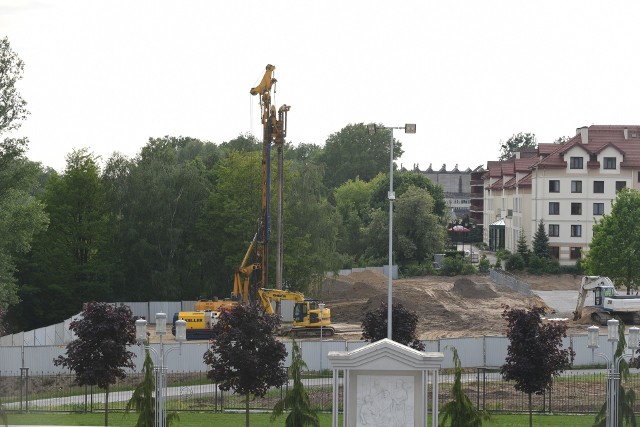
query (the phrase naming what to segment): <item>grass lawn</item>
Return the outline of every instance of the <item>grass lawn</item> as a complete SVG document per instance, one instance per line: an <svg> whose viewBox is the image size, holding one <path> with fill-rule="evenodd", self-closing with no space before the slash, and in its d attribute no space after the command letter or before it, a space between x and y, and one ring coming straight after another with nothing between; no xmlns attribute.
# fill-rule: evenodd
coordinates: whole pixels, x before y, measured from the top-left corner
<svg viewBox="0 0 640 427"><path fill-rule="evenodd" d="M28 414L9 414L9 423L21 425L62 425L85 426L99 426L104 425L104 413L73 414L30 413ZM180 421L175 424L181 427L189 427L218 425L228 427L245 427L245 414L184 413L179 413ZM577 427L592 427L595 415L533 415L533 426L540 427L568 426ZM517 414L519 415L494 415L492 420L484 423L483 426L496 427L520 427L528 425L528 415ZM269 414L250 414L250 423L251 427L265 427L284 426L284 416L271 423ZM135 426L137 415L132 413L126 416L119 412L109 414L109 426ZM331 427L331 414L322 413L320 417L320 426L325 427Z"/></svg>

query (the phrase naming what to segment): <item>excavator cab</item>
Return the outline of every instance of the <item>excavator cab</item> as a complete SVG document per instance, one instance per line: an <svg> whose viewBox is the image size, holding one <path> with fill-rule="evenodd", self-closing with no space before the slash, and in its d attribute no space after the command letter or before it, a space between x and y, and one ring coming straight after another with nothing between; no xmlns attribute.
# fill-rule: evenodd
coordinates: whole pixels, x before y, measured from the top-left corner
<svg viewBox="0 0 640 427"><path fill-rule="evenodd" d="M601 287L597 287L594 291L594 305L597 307L601 307L603 303L603 288Z"/></svg>
<svg viewBox="0 0 640 427"><path fill-rule="evenodd" d="M306 317L308 312L307 307L307 303L303 302L299 302L294 304L293 317L294 322L304 322L305 318Z"/></svg>

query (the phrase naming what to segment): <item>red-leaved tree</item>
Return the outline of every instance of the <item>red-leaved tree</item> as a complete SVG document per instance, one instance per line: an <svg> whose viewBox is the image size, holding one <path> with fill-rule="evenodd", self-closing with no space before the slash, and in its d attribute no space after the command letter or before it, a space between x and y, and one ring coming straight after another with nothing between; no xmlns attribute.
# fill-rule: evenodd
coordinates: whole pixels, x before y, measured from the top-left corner
<svg viewBox="0 0 640 427"><path fill-rule="evenodd" d="M263 397L270 388L284 385L288 381L287 369L283 366L287 353L284 344L275 338L280 322L279 316L266 314L263 309L254 305L240 304L227 311L223 311L213 330L215 338L211 340L210 347L204 354L204 362L211 367L207 374L208 378L217 383L221 390L227 391L231 389L236 393L245 396L246 426L249 427L249 401L252 396Z"/></svg>
<svg viewBox="0 0 640 427"><path fill-rule="evenodd" d="M554 377L570 367L576 354L572 348L563 349L562 338L566 337L567 325L561 322L543 323L544 307L534 307L528 310L511 308L504 304L502 316L507 322L507 336L509 340L508 353L505 363L501 368L501 374L506 381L515 380L515 389L527 393L529 400L529 425L532 426L532 394L543 394L551 385Z"/></svg>
<svg viewBox="0 0 640 427"><path fill-rule="evenodd" d="M64 366L75 372L75 382L79 385L95 385L105 390L105 426L108 426L108 406L109 386L118 380L126 377L125 368L133 369L135 366L133 361L134 353L128 350L128 346L135 344L135 325L130 307L98 302L91 302L86 304L79 318L72 321L69 327L75 334L77 338L68 344L66 350L66 356L60 356L53 361L56 366Z"/></svg>

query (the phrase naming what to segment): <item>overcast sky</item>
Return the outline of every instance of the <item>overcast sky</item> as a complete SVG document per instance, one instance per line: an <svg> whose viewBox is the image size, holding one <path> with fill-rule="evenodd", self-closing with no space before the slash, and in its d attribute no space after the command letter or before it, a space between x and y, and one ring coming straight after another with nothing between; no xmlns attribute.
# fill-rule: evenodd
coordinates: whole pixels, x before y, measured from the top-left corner
<svg viewBox="0 0 640 427"><path fill-rule="evenodd" d="M416 135L394 131L405 152L400 161L405 167L420 166L474 168L498 157L500 141L518 132L536 133L539 142L551 142L561 136L573 136L577 127L594 124L640 124L638 69L640 59L639 2L635 1L360 1L285 1L51 0L0 0L0 37L8 36L12 48L25 62L24 78L18 87L32 113L17 134L30 137L29 158L63 171L66 155L74 148L87 147L105 160L115 151L134 157L150 137L188 136L219 144L246 132L261 135L259 100L248 93L260 80L267 64L275 64L278 83L275 105L290 104L287 141L323 145L328 136L350 123L378 122L391 127L417 123Z"/></svg>

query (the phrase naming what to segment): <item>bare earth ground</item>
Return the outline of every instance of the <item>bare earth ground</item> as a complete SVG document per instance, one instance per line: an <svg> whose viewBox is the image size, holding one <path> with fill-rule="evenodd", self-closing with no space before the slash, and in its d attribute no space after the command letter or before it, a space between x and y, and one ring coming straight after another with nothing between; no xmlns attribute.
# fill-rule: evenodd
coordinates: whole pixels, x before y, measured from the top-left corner
<svg viewBox="0 0 640 427"><path fill-rule="evenodd" d="M507 287L494 284L486 273L466 276L449 277L433 276L393 280L393 304L399 303L419 316L418 334L420 339L431 339L505 334L506 324L501 316L504 304L514 308L528 308L534 306L548 306L537 296L526 296ZM378 308L381 302L387 302L388 278L381 273L371 270L325 280L321 297L331 310L332 323L336 329L336 339L360 339L360 326L364 312ZM581 277L571 275L543 276L521 275L520 279L530 284L533 290L569 290L578 292ZM585 316L578 323L568 319L569 333L584 334L585 324L590 323L589 315L585 309ZM553 311L548 309L547 315L553 318Z"/></svg>

